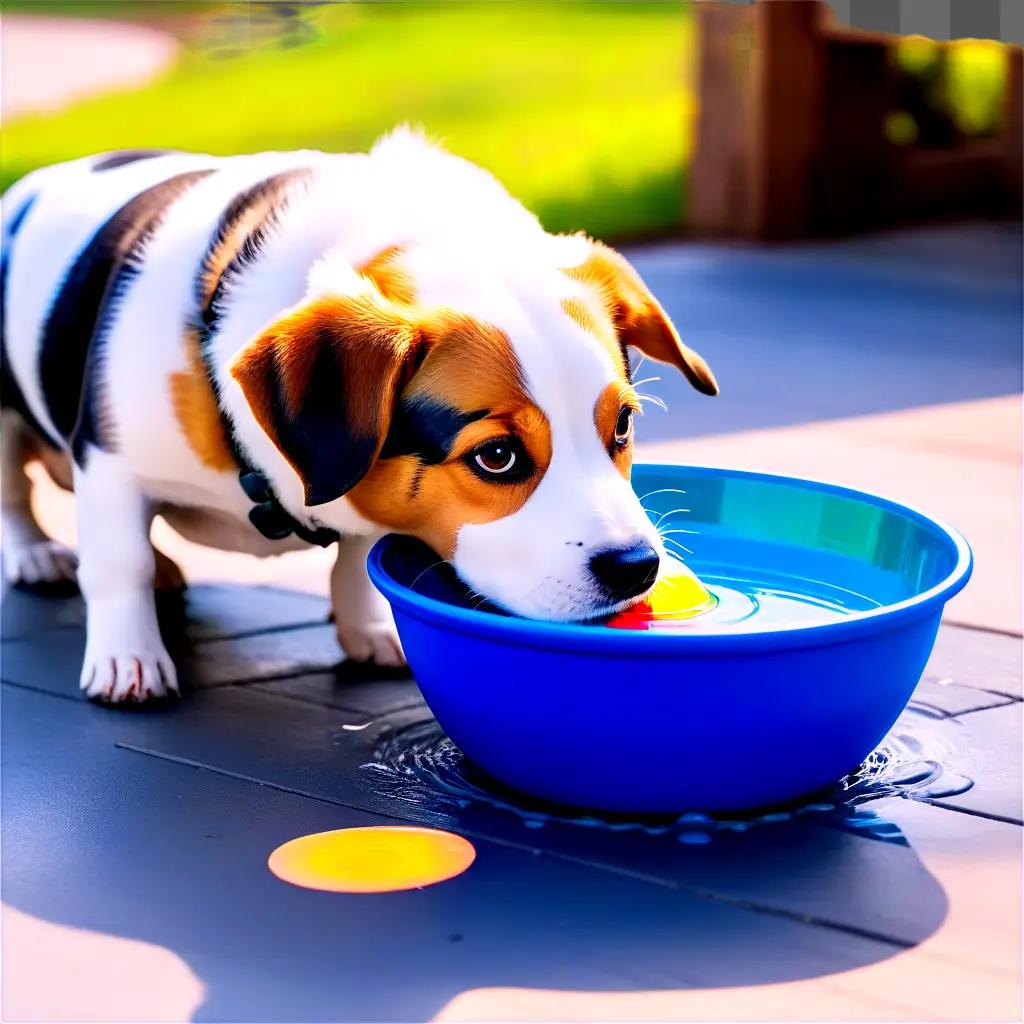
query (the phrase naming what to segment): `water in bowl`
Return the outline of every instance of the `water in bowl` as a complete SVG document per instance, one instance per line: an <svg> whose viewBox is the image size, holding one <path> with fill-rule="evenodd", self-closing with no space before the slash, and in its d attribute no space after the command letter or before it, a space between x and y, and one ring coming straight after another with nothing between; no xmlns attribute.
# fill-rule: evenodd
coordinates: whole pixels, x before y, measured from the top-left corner
<svg viewBox="0 0 1024 1024"><path fill-rule="evenodd" d="M657 631L745 632L807 626L836 621L857 612L879 607L879 602L828 584L802 581L800 591L785 582L768 579L754 579L703 573L701 579L714 600L713 604L696 616L683 619L654 620L650 627Z"/></svg>
<svg viewBox="0 0 1024 1024"><path fill-rule="evenodd" d="M863 594L827 582L774 573L760 568L738 568L699 559L683 571L697 585L688 592L687 607L675 606L676 614L644 616L628 612L610 623L617 628L664 632L747 632L807 626L836 621L855 613L880 607L880 602ZM417 575L410 589L458 606L504 616L509 614L471 591L460 581L448 563L436 559ZM605 628L610 622L601 620L590 623L596 628ZM684 564L673 559L675 572Z"/></svg>
<svg viewBox="0 0 1024 1024"><path fill-rule="evenodd" d="M696 574L678 559L670 558L662 568L662 575L649 600L612 618L605 624L614 628L663 632L745 632L809 626L835 621L856 612L878 607L880 602L833 584L804 579L799 580L751 571L741 575L722 566L710 566Z"/></svg>

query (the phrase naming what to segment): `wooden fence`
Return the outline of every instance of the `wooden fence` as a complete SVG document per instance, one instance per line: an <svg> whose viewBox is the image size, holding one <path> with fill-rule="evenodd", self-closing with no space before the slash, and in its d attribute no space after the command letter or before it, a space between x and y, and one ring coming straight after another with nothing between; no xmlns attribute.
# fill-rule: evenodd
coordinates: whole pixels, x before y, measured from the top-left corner
<svg viewBox="0 0 1024 1024"><path fill-rule="evenodd" d="M934 100L941 89L950 48L956 45L861 31L836 25L826 4L815 0L764 0L751 6L704 4L699 6L700 62L697 146L690 181L691 222L697 233L769 240L846 232L915 220L985 215L1020 216L1022 193L1022 102L1024 79L1021 47L991 45L1001 74L996 119L983 131L965 131ZM909 71L899 56L915 44L927 50L927 74Z"/></svg>

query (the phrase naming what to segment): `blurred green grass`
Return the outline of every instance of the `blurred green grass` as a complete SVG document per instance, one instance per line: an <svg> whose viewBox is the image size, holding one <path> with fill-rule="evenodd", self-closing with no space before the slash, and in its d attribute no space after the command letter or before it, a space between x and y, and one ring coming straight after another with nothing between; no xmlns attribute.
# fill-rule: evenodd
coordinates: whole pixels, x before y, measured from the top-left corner
<svg viewBox="0 0 1024 1024"><path fill-rule="evenodd" d="M690 155L695 102L690 81L694 59L693 18L686 2L548 3L362 4L276 9L243 4L186 11L195 21L179 65L166 76L140 89L83 101L56 115L24 117L5 125L0 163L0 184L4 187L34 167L98 151L127 146L163 146L222 154L268 149L361 150L398 122L419 125L451 150L488 168L553 231L583 229L604 237L633 237L669 233L683 224L686 166Z"/></svg>

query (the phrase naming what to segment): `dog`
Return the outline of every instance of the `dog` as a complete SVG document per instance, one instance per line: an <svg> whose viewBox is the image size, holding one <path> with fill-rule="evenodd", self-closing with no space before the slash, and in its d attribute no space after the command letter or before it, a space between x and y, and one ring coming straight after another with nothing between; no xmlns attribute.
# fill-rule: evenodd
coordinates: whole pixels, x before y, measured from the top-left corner
<svg viewBox="0 0 1024 1024"><path fill-rule="evenodd" d="M87 639L80 685L88 697L112 703L148 701L179 692L176 673L157 626L150 524L157 513L188 539L263 556L315 544L338 544L330 589L338 637L349 658L397 667L404 659L388 605L370 584L364 567L368 549L385 531L413 535L430 545L474 591L514 614L557 621L590 619L629 607L650 591L665 553L660 538L628 483L639 394L631 383L629 348L678 368L698 391L715 395L718 386L706 362L682 341L657 301L624 257L583 235L552 235L488 173L403 128L381 139L368 154L278 153L223 157L145 150L110 153L40 169L17 182L4 196L2 382L3 560L9 582L31 586L76 577L87 606ZM24 464L37 456L76 495L78 556L45 537L32 516Z"/></svg>

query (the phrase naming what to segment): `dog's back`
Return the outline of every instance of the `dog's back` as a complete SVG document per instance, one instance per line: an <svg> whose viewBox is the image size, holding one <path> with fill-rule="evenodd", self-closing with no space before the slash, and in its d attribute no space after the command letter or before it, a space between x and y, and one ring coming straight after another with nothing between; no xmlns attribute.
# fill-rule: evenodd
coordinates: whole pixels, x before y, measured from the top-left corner
<svg viewBox="0 0 1024 1024"><path fill-rule="evenodd" d="M174 423L177 437L161 438L160 450L173 467L182 441L189 450L183 469L190 480L195 456L207 469L224 469L203 396L194 337L218 311L224 279L244 267L253 238L278 229L289 202L315 178L320 195L316 207L296 212L283 229L291 232L290 281L273 280L264 308L275 314L300 298L311 263L336 246L355 267L390 247L427 235L461 237L483 231L512 245L517 235L539 233L538 223L485 172L426 144L416 134L400 131L382 140L369 155L332 156L314 152L272 153L226 158L139 149L86 158L36 171L11 188L3 200L2 341L3 406L14 409L49 445L71 451L80 462L89 445L133 455L127 429L147 435L142 466L155 448L152 433Z"/></svg>

